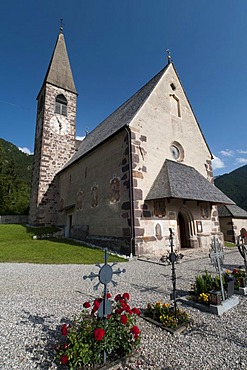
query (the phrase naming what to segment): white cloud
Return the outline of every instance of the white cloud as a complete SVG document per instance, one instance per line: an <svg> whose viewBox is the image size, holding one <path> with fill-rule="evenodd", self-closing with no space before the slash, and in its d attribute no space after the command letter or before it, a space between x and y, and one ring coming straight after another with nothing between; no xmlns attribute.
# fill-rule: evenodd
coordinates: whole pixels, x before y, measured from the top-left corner
<svg viewBox="0 0 247 370"><path fill-rule="evenodd" d="M76 136L76 140L81 140L81 141L86 137L84 136Z"/></svg>
<svg viewBox="0 0 247 370"><path fill-rule="evenodd" d="M225 166L224 162L219 158L213 155L212 166L213 170L224 168Z"/></svg>
<svg viewBox="0 0 247 370"><path fill-rule="evenodd" d="M21 147L23 148L19 147L18 149L24 153L29 155L34 154L30 151L31 150L26 147Z"/></svg>
<svg viewBox="0 0 247 370"><path fill-rule="evenodd" d="M237 150L238 153L243 154L247 154L247 151L245 150Z"/></svg>
<svg viewBox="0 0 247 370"><path fill-rule="evenodd" d="M234 151L233 150L225 149L227 150L223 150L219 152L225 157L233 157L234 155Z"/></svg>
<svg viewBox="0 0 247 370"><path fill-rule="evenodd" d="M236 164L240 164L244 165L247 164L247 158L236 158L235 162Z"/></svg>

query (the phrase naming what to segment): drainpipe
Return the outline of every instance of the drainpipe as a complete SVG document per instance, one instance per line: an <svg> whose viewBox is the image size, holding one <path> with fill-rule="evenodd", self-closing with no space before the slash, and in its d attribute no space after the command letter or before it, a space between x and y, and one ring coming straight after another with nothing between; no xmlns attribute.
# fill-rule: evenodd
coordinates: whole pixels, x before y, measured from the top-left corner
<svg viewBox="0 0 247 370"><path fill-rule="evenodd" d="M134 208L133 203L134 199L133 194L133 171L132 164L131 145L131 132L129 128L130 127L125 127L128 137L128 149L129 171L129 176L130 190L129 188L130 194L130 210L131 230L131 235L130 248L131 246L130 253L130 257L132 258L135 253L135 249L134 251L135 245L135 239L134 220Z"/></svg>

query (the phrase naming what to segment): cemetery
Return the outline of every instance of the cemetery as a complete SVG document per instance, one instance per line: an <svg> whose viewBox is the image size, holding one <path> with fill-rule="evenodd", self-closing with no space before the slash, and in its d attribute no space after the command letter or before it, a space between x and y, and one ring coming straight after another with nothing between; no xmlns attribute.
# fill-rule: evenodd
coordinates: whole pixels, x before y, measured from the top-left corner
<svg viewBox="0 0 247 370"><path fill-rule="evenodd" d="M219 369L244 369L247 365L246 327L247 323L245 290L246 286L246 245L242 242L237 246L229 249L223 248L218 240L213 238L209 249L196 254L186 250L181 258L173 244L173 234L170 228L169 241L170 251L167 257L160 260L133 258L126 262L112 263L108 262L108 252L102 250L105 263L93 265L42 265L2 263L0 272L6 283L1 290L1 348L0 368L45 369L116 369ZM8 366L11 353L11 367Z"/></svg>

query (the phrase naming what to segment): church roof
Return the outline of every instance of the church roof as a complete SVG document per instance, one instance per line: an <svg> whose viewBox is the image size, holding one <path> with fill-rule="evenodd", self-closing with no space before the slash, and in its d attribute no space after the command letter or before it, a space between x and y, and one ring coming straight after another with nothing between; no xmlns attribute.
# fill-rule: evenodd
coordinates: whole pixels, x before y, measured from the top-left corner
<svg viewBox="0 0 247 370"><path fill-rule="evenodd" d="M168 64L146 84L124 103L109 116L92 131L85 137L80 146L78 150L64 167L65 168L77 160L91 150L103 142L111 136L129 124L132 120L138 111L142 106L153 90L164 73L168 66Z"/></svg>
<svg viewBox="0 0 247 370"><path fill-rule="evenodd" d="M44 83L49 83L56 86L72 92L76 93L76 90L74 82L71 68L67 51L64 36L61 31L58 36L51 60L42 86L43 88Z"/></svg>
<svg viewBox="0 0 247 370"><path fill-rule="evenodd" d="M204 176L195 169L193 167L167 159L164 163L149 192L145 200L165 198L177 198L187 200L206 201L215 204L234 204L234 202L223 193L214 185L209 182Z"/></svg>
<svg viewBox="0 0 247 370"><path fill-rule="evenodd" d="M236 205L225 205L223 206L219 206L218 209L219 217L228 217L239 218L243 218L247 219L247 212L243 209Z"/></svg>

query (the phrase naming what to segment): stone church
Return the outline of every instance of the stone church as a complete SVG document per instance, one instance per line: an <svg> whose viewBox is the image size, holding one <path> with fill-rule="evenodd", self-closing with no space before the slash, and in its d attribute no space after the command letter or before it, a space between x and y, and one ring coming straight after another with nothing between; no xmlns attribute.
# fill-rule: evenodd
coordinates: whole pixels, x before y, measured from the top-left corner
<svg viewBox="0 0 247 370"><path fill-rule="evenodd" d="M55 225L62 228L66 237L82 240L118 251L127 255L163 255L168 247L169 227L173 230L176 249L208 247L213 235L223 238L220 228L217 209L217 205L235 203L214 186L211 162L212 155L201 130L172 61L168 57L168 64L131 97L102 122L79 143L76 139L76 118L77 94L68 56L63 32L60 30L51 60L42 86L38 95L33 175L30 208L29 223L35 225Z"/></svg>

